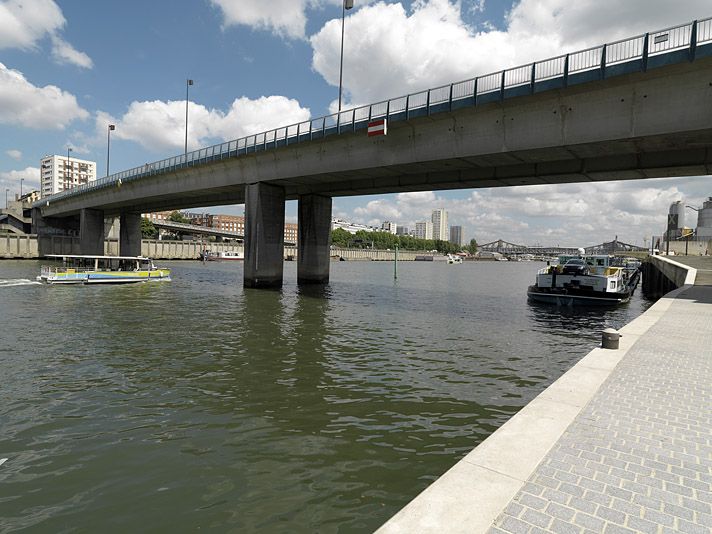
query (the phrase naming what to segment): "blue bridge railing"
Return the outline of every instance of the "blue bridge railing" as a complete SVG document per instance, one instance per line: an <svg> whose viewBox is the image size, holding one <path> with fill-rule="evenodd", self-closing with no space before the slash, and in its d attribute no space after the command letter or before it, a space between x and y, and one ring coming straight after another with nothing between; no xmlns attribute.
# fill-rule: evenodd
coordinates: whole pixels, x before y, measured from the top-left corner
<svg viewBox="0 0 712 534"><path fill-rule="evenodd" d="M367 128L368 123L374 119L387 118L389 122L400 121L540 92L633 72L638 72L668 64L694 60L699 57L712 55L712 18L696 21L501 71L321 117L218 144L123 171L42 199L35 206L142 178L235 157Z"/></svg>

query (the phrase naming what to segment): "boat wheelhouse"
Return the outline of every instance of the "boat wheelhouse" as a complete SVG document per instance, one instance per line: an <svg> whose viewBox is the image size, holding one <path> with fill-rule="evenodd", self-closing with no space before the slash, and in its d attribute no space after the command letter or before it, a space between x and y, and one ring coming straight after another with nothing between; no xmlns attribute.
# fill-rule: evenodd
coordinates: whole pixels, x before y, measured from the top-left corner
<svg viewBox="0 0 712 534"><path fill-rule="evenodd" d="M150 281L170 281L170 269L156 267L151 258L139 256L101 256L79 255L47 255L46 257L62 263L58 265L43 265L37 280L49 284L101 284L134 283Z"/></svg>

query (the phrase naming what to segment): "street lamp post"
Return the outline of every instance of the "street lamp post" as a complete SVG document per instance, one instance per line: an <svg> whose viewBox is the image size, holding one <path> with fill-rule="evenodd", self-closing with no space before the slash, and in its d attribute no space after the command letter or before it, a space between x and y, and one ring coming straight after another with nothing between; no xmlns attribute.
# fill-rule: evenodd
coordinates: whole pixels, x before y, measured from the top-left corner
<svg viewBox="0 0 712 534"><path fill-rule="evenodd" d="M8 198L9 188L6 188L5 191L5 208L7 211L8 207Z"/></svg>
<svg viewBox="0 0 712 534"><path fill-rule="evenodd" d="M107 134L107 155L106 174L107 178L109 176L110 162L110 133L115 130L115 125L111 124L108 125Z"/></svg>
<svg viewBox="0 0 712 534"><path fill-rule="evenodd" d="M71 178L73 174L74 173L70 170L70 153L72 150L72 148L68 146L67 149L67 158L65 168L65 182L69 181L70 183L70 188L71 186ZM69 172L69 180L68 177L67 172L68 174Z"/></svg>
<svg viewBox="0 0 712 534"><path fill-rule="evenodd" d="M185 141L184 152L187 157L187 150L188 128L188 110L189 92L189 88L194 83L192 79L187 79L186 84L186 109L185 132Z"/></svg>
<svg viewBox="0 0 712 534"><path fill-rule="evenodd" d="M341 112L342 106L342 91L343 69L343 59L345 24L345 11L353 8L353 0L343 0L342 7L342 29L341 42L340 65L339 90L338 111Z"/></svg>

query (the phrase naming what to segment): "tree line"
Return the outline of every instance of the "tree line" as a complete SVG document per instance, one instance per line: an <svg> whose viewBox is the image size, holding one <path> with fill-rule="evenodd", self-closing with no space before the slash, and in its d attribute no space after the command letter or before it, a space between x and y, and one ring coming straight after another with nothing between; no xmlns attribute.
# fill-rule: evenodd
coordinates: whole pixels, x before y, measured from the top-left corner
<svg viewBox="0 0 712 534"><path fill-rule="evenodd" d="M473 238L468 245L461 246L447 241L422 239L411 236L390 234L390 232L381 232L377 231L371 232L360 230L352 234L342 228L332 230L331 236L332 244L338 247L353 248L394 249L397 245L400 250L425 251L435 250L444 254L466 251L473 254L477 251L477 241Z"/></svg>

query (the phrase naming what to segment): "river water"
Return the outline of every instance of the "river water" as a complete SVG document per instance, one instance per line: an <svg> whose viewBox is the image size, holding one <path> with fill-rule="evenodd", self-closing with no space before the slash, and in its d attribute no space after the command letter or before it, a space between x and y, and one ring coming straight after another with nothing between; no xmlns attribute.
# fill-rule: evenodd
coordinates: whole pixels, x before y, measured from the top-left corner
<svg viewBox="0 0 712 534"><path fill-rule="evenodd" d="M245 290L240 263L158 262L173 268L173 281L114 287L58 287L33 284L40 262L0 260L0 459L8 458L0 467L0 532L128 532L132 531L301 532L366 532L374 530L599 343L602 328L624 326L651 304L638 293L630 303L613 310L569 310L526 303L526 289L542 264L526 262L436 263L400 263L396 282L391 262L332 262L330 285L322 289L296 287L296 263L285 263L285 285L282 291Z"/></svg>

